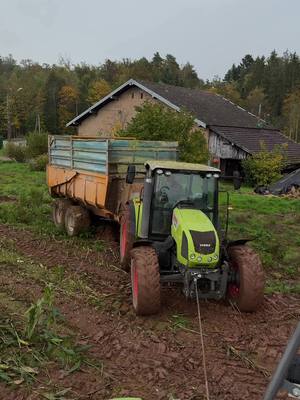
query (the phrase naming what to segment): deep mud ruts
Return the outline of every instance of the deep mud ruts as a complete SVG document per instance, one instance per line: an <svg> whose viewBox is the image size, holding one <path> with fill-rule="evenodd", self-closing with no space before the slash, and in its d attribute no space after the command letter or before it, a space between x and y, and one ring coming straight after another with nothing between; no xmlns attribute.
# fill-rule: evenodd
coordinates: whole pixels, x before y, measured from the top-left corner
<svg viewBox="0 0 300 400"><path fill-rule="evenodd" d="M196 305L192 302L187 302L178 289L163 287L163 306L160 314L153 317L139 318L134 315L131 308L129 276L119 269L116 250L111 248L98 252L84 249L78 246L72 246L63 240L57 240L36 236L28 231L0 225L0 246L10 241L14 244L17 252L49 268L61 265L70 276L82 276L93 290L106 298L105 308L97 309L80 297L71 299L62 293L58 296L57 305L67 321L79 338L92 345L91 354L94 358L103 361L103 371L79 371L66 377L61 376L59 371L53 371L52 379L58 379L62 387L71 387L78 397L84 399L106 399L123 395L139 396L145 400L164 399L196 400L205 399L204 380L202 364L202 353L198 331ZM295 296L277 296L267 296L261 309L256 314L241 314L225 303L201 302L201 311L203 320L210 400L261 400L268 383L270 375L279 359L290 335L295 327L300 314L300 298ZM41 289L35 282L20 282L16 273L3 283L13 286L13 290L24 297L29 290L37 295ZM1 399L25 399L21 392L7 392L3 390ZM176 327L176 315L188 322L182 328ZM38 398L33 395L29 399Z"/></svg>

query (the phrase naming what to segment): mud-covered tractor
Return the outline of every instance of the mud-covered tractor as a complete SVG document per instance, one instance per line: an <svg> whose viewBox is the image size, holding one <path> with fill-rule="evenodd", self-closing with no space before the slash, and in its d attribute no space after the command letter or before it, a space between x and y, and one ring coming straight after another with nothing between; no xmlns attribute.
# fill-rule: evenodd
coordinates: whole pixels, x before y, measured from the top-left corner
<svg viewBox="0 0 300 400"><path fill-rule="evenodd" d="M188 298L198 297L204 299L218 299L228 298L242 311L255 311L262 301L265 281L262 265L259 257L253 249L246 244L247 240L228 241L224 235L219 223L219 187L220 170L204 165L167 161L150 161L145 164L145 175L143 188L138 196L128 202L122 214L120 228L120 257L123 268L131 272L133 307L138 315L156 314L160 308L161 283L170 282L183 284L183 294ZM134 165L129 165L126 180L127 184L133 184L136 176Z"/></svg>
<svg viewBox="0 0 300 400"><path fill-rule="evenodd" d="M178 150L178 142L152 141L140 141L132 139L68 136L49 136L49 164L47 168L47 179L50 195L54 197L53 220L58 229L63 230L70 236L74 236L87 229L90 225L104 220L120 227L120 255L122 267L131 272L133 299L133 305L137 314L144 315L158 312L160 305L160 286L165 282L181 283L185 297L192 298L198 293L201 299L218 299L229 298L242 311L255 311L263 299L264 275L259 256L246 244L247 240L228 241L219 224L219 188L220 170L208 166L177 162Z"/></svg>

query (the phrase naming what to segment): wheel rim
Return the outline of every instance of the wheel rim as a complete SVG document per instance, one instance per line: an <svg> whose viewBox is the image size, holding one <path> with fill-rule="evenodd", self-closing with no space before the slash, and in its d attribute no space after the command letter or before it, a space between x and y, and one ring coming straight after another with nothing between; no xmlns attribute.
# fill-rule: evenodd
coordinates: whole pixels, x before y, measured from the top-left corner
<svg viewBox="0 0 300 400"><path fill-rule="evenodd" d="M228 288L229 293L230 297L234 298L238 297L240 293L240 289L238 285L234 284L230 284Z"/></svg>
<svg viewBox="0 0 300 400"><path fill-rule="evenodd" d="M127 238L127 225L126 221L122 224L121 229L121 239L120 248L121 258L123 258L125 254Z"/></svg>
<svg viewBox="0 0 300 400"><path fill-rule="evenodd" d="M229 284L228 289L230 297L235 298L237 298L240 294L240 278L238 266L237 267L236 263L232 263L232 268L234 271L235 277L234 282Z"/></svg>

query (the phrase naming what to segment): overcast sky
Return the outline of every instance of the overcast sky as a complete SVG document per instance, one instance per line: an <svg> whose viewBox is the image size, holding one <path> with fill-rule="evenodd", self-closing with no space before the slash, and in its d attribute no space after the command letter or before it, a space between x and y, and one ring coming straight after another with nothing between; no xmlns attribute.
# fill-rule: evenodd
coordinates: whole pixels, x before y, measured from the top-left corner
<svg viewBox="0 0 300 400"><path fill-rule="evenodd" d="M195 67L200 77L211 79L216 75L223 76L233 63L239 63L244 54L267 55L275 48L281 55L286 49L300 53L300 0L74 0L0 0L0 55L5 56L11 53L17 60L26 59L53 64L62 56L69 59L74 63L83 62L97 65L106 59L139 58L143 56L151 58L154 52L158 51L163 55L170 53L174 55L180 64L191 62Z"/></svg>

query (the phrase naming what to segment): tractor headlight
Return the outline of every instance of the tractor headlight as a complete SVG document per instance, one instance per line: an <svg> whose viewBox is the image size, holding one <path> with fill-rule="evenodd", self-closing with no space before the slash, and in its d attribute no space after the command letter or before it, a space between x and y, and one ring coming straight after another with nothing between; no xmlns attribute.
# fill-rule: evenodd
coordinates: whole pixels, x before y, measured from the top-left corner
<svg viewBox="0 0 300 400"><path fill-rule="evenodd" d="M212 257L208 257L207 261L210 262L214 259Z"/></svg>
<svg viewBox="0 0 300 400"><path fill-rule="evenodd" d="M202 261L202 257L200 256L199 257L198 255L197 260L199 263Z"/></svg>
<svg viewBox="0 0 300 400"><path fill-rule="evenodd" d="M190 255L190 260L194 260L196 257L197 256L193 253L191 254Z"/></svg>
<svg viewBox="0 0 300 400"><path fill-rule="evenodd" d="M213 256L214 260L218 260L218 258L219 258L217 254L216 254Z"/></svg>

